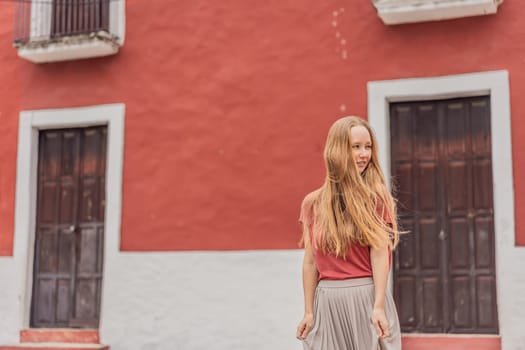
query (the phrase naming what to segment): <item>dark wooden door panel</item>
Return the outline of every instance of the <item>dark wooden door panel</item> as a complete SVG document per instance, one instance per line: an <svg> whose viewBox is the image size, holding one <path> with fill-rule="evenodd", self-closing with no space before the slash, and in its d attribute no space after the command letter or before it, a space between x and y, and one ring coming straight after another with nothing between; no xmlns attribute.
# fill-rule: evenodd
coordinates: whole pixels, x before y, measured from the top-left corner
<svg viewBox="0 0 525 350"><path fill-rule="evenodd" d="M403 235L400 240L399 244L399 248L396 255L397 261L399 268L405 271L415 271L417 267L418 254L421 250L417 247L417 243L416 239L414 235ZM403 219L400 223L403 228L409 232L414 232L414 226L412 220Z"/></svg>
<svg viewBox="0 0 525 350"><path fill-rule="evenodd" d="M476 287L477 297L476 301L477 311L477 318L476 322L481 330L486 329L488 333L494 326L494 321L497 317L495 305L496 305L496 284L495 277L490 275L478 276L476 281L477 285Z"/></svg>
<svg viewBox="0 0 525 350"><path fill-rule="evenodd" d="M448 225L449 248L450 256L450 267L456 271L467 272L470 267L470 260L471 246L468 223L466 219L461 217L449 220Z"/></svg>
<svg viewBox="0 0 525 350"><path fill-rule="evenodd" d="M417 292L416 284L417 285L415 276L406 275L408 276L399 276L396 280L394 292L398 303L404 306L398 310L400 323L406 328L411 329L415 329L419 323L419 319L418 296L421 294Z"/></svg>
<svg viewBox="0 0 525 350"><path fill-rule="evenodd" d="M426 161L416 164L417 170L416 175L417 179L416 196L418 203L418 207L419 211L428 213L430 215L434 216L439 205L438 198L438 192L439 188L436 186L438 183L437 174L437 164L433 161Z"/></svg>
<svg viewBox="0 0 525 350"><path fill-rule="evenodd" d="M491 270L495 269L494 263L495 261L495 256L493 247L495 246L493 229L494 225L493 221L491 217L479 217L474 220L474 227L476 248L475 249L475 262L477 270L485 268Z"/></svg>
<svg viewBox="0 0 525 350"><path fill-rule="evenodd" d="M404 332L498 333L496 299L493 215L491 146L490 133L490 105L488 96L450 100L391 104L391 133L392 171L397 190L400 220L402 227L412 233L401 237L399 248L395 254L395 296L398 304L402 328Z"/></svg>
<svg viewBox="0 0 525 350"><path fill-rule="evenodd" d="M423 326L427 329L434 331L438 331L442 328L443 322L442 292L442 282L439 276L434 275L434 276L422 278L422 288L423 300L421 309L422 313Z"/></svg>
<svg viewBox="0 0 525 350"><path fill-rule="evenodd" d="M38 196L34 275L31 323L31 327L98 327L102 273L104 225L105 174L106 130L105 126L80 129L49 130L40 132L39 155Z"/></svg>
<svg viewBox="0 0 525 350"><path fill-rule="evenodd" d="M415 133L413 135L415 139L414 143L415 149L415 155L419 161L430 161L435 162L437 159L438 137L438 132L436 127L437 121L436 107L434 103L425 103L415 106L415 112L418 117L412 120L415 126Z"/></svg>
<svg viewBox="0 0 525 350"><path fill-rule="evenodd" d="M473 322L471 316L472 312L471 307L473 303L472 302L470 293L471 289L469 278L464 276L458 276L452 278L451 286L452 298L453 317L451 323L455 329L468 329Z"/></svg>
<svg viewBox="0 0 525 350"><path fill-rule="evenodd" d="M429 273L433 273L439 276L439 269L441 264L439 250L435 248L439 247L438 237L439 233L439 227L436 217L424 218L420 219L419 227L420 239L420 245L419 249L421 249L423 253L421 256L420 262L421 268Z"/></svg>
<svg viewBox="0 0 525 350"><path fill-rule="evenodd" d="M445 190L447 191L448 205L447 210L449 214L454 213L466 213L468 209L469 197L468 189L469 185L468 181L469 173L468 164L463 160L449 161L447 177L450 179L454 179L454 181L449 181L448 185Z"/></svg>

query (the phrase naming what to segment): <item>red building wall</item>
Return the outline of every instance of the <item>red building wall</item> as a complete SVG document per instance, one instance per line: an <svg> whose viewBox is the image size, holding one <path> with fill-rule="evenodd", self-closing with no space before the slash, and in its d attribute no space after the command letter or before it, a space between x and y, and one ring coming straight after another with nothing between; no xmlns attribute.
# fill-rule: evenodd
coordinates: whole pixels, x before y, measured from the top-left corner
<svg viewBox="0 0 525 350"><path fill-rule="evenodd" d="M22 61L17 57L16 50L12 49L13 34L12 30L13 16L13 3L0 3L0 133L1 137L0 142L0 256L7 256L12 255L13 243L14 217L15 193L16 163L18 116L20 109L21 85L20 78Z"/></svg>
<svg viewBox="0 0 525 350"><path fill-rule="evenodd" d="M156 0L141 2L128 0L126 11L126 42L118 55L113 57L39 65L16 58L16 50L11 48L12 4L0 3L0 74L2 78L0 108L4 138L1 144L0 219L0 254L8 255L12 252L17 123L19 110L69 107L121 102L126 104L125 152L121 249L130 251L151 250L296 248L299 235L296 219L302 196L322 183L323 176L322 149L328 127L337 117L348 114L367 115L366 82L373 80L444 75L506 69L510 76L516 215L516 241L525 245L525 220L518 215L525 210L525 185L518 180L525 176L525 157L518 152L525 146L525 102L520 95L525 86L525 73L522 69L525 55L525 28L519 20L525 15L525 8L516 1L505 1L497 15L440 22L386 27L377 16L371 1L332 1L302 4L294 0L271 0L255 3L242 0L208 1L201 0L171 2Z"/></svg>

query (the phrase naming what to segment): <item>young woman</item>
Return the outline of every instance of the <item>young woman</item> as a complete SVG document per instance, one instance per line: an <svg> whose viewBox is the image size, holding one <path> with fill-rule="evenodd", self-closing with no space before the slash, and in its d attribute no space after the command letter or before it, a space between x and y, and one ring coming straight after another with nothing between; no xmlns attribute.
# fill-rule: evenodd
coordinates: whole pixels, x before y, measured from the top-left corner
<svg viewBox="0 0 525 350"><path fill-rule="evenodd" d="M391 264L391 250L398 244L399 234L396 222L396 209L395 202L387 188L378 160L376 139L367 121L357 117L346 117L336 121L329 131L324 152L326 168L326 177L322 187L306 196L301 207L300 221L304 227L302 240L305 252L303 266L303 284L305 304L304 317L297 327L297 338L303 340L304 350L401 350L401 338L398 317L392 297L386 290L388 274Z"/></svg>

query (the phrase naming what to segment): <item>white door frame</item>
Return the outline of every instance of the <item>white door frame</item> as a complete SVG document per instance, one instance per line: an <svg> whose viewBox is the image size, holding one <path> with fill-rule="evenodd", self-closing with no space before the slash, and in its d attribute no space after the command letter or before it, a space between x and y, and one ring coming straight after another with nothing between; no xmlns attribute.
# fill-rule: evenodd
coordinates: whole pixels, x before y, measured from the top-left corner
<svg viewBox="0 0 525 350"><path fill-rule="evenodd" d="M391 174L390 165L390 143L389 106L390 102L430 100L475 96L490 96L491 113L492 158L495 240L496 272L496 282L499 325L504 347L512 348L513 339L523 339L518 328L514 323L517 298L515 291L522 290L525 286L515 276L524 272L519 270L523 264L516 264L517 254L521 260L525 257L525 251L515 246L513 171L509 85L508 71L492 71L476 73L434 77L378 81L368 82L368 119L377 136L380 162L388 178ZM521 306L525 306L525 302L519 302Z"/></svg>
<svg viewBox="0 0 525 350"><path fill-rule="evenodd" d="M23 111L20 113L19 124L17 163L14 244L14 260L17 271L19 303L19 318L17 322L21 330L29 327L33 274L33 266L36 220L38 149L39 131L49 129L86 127L101 125L107 125L106 190L105 227L104 258L104 270L108 261L107 256L118 252L120 239L121 214L122 177L124 142L124 120L125 108L124 104L110 104L85 107Z"/></svg>

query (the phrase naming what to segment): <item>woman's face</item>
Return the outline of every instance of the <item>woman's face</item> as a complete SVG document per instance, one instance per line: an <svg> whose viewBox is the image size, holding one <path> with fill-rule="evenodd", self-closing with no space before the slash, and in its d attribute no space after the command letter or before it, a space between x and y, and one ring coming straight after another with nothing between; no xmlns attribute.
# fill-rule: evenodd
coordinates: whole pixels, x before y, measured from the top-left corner
<svg viewBox="0 0 525 350"><path fill-rule="evenodd" d="M369 163L371 158L372 150L372 144L370 135L366 127L359 125L351 128L350 133L351 133L352 147L352 155L358 170L360 174L365 170Z"/></svg>

